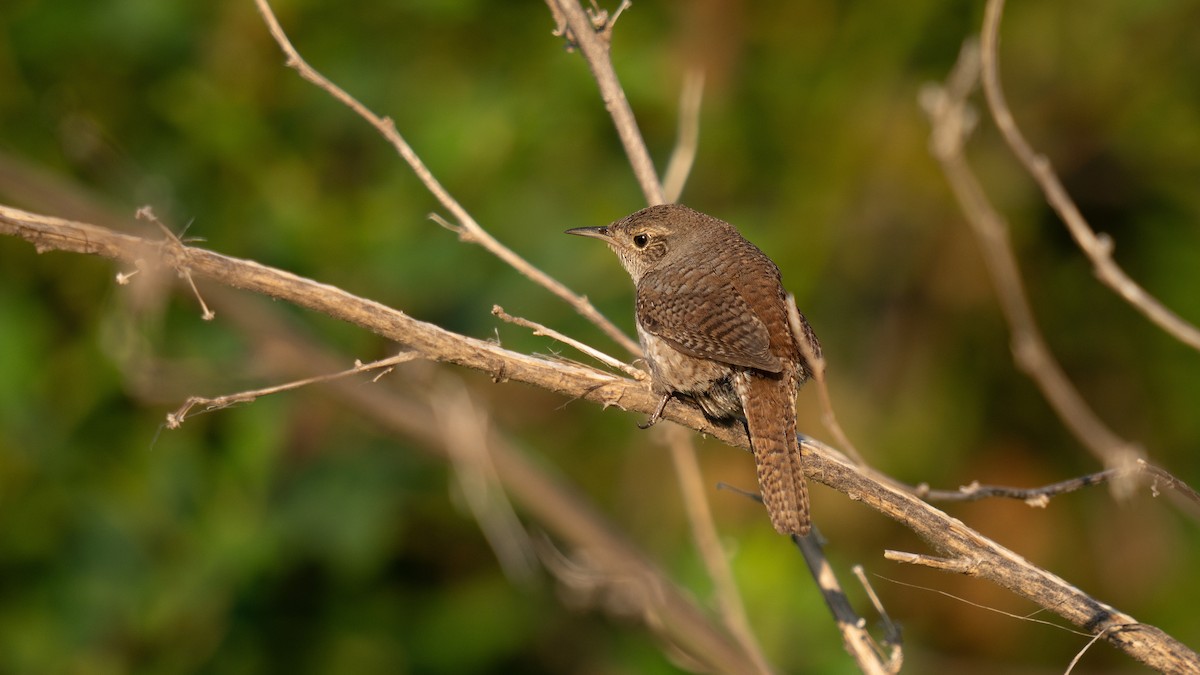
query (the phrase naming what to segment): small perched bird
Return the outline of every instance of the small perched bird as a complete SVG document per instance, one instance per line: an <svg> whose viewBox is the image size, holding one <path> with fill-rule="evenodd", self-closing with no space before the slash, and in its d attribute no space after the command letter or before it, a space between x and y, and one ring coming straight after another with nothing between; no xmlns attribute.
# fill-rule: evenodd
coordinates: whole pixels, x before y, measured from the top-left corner
<svg viewBox="0 0 1200 675"><path fill-rule="evenodd" d="M806 535L810 529L808 501L795 419L795 394L813 372L793 333L788 316L788 304L777 265L728 223L678 204L651 206L607 226L575 228L566 233L603 240L615 252L636 286L636 324L640 342L651 373L653 391L663 397L644 427L655 424L673 394L693 399L709 417L719 420L739 419L745 424L755 458L760 489L774 528L782 534ZM799 322L814 355L819 353L819 343L802 314Z"/></svg>

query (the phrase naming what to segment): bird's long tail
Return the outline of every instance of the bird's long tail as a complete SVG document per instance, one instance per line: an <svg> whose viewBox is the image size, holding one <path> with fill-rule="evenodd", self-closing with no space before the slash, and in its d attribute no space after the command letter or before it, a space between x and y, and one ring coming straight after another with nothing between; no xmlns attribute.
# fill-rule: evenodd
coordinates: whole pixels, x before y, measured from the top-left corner
<svg viewBox="0 0 1200 675"><path fill-rule="evenodd" d="M811 528L808 497L803 468L801 450L796 431L794 387L788 384L788 373L781 378L750 376L743 402L744 412L756 465L761 493L773 526L781 534L807 535Z"/></svg>

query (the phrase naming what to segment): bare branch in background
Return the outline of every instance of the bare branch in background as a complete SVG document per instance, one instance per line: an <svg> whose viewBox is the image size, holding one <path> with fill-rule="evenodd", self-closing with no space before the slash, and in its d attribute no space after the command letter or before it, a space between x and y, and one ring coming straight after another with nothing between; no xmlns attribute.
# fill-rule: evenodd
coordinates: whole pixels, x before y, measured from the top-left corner
<svg viewBox="0 0 1200 675"><path fill-rule="evenodd" d="M889 631L889 638L897 638L889 644L890 649L886 651L875 641L866 628L866 621L857 614L841 587L831 565L824 556L819 535L815 529L813 533L804 537L792 536L793 540L803 555L841 634L844 647L854 659L861 672L867 675L894 675L899 672L903 662L901 646L898 637L898 631ZM876 604L879 598L873 597Z"/></svg>
<svg viewBox="0 0 1200 675"><path fill-rule="evenodd" d="M443 439L442 446L454 470L462 497L509 580L518 585L531 585L537 568L537 559L530 538L513 509L503 488L491 455L490 441L491 425L486 411L477 405L459 378L445 373L429 389L429 407L435 427Z"/></svg>
<svg viewBox="0 0 1200 675"><path fill-rule="evenodd" d="M755 665L755 672L766 674L773 672L752 630L725 551L721 544L705 493L704 483L689 430L672 424L662 431L672 456L694 542L713 585L715 599L726 628L737 641Z"/></svg>
<svg viewBox="0 0 1200 675"><path fill-rule="evenodd" d="M1063 186L1047 158L1034 150L1018 127L1008 105L1000 82L998 47L1000 26L1005 0L988 0L986 7L982 34L981 59L983 89L991 113L1004 138L1019 160L1041 188L1048 202L1057 213L1080 248L1092 262L1096 276L1155 324L1176 339L1194 349L1200 350L1200 329L1173 312L1126 274L1112 257L1114 244L1108 234L1099 234L1093 230Z"/></svg>
<svg viewBox="0 0 1200 675"><path fill-rule="evenodd" d="M566 547L565 560L577 563L572 568L550 567L562 584L590 583L592 590L619 598L623 617L635 616L677 651L710 672L751 672L752 663L733 638L692 599L691 594L668 576L592 502L575 485L556 475L541 462L532 460L494 425L477 426L468 439L486 453L485 478L513 502L526 520L553 536L558 546ZM337 379L319 390L397 437L410 439L438 459L449 461L462 450L449 445L466 439L441 424L430 424L439 414L419 392L435 389L432 378L422 373L399 370L395 377L368 388L353 380ZM223 314L259 345L260 363L268 373L283 378L334 369L341 359L288 324L274 306L226 291L216 295ZM513 536L520 524L509 522L498 529ZM538 536L533 538L534 549L541 549Z"/></svg>
<svg viewBox="0 0 1200 675"><path fill-rule="evenodd" d="M1132 467L1141 456L1141 448L1114 433L1091 409L1057 362L1041 334L1028 301L1005 221L991 204L963 154L963 145L975 122L966 100L977 83L980 61L976 42L968 41L963 48L958 62L944 86L929 84L921 91L921 103L931 123L931 152L939 163L977 239L1004 315L1010 327L1012 349L1016 363L1034 382L1068 429L1108 468L1122 469ZM1134 488L1131 483L1121 485L1118 493L1128 494Z"/></svg>
<svg viewBox="0 0 1200 675"><path fill-rule="evenodd" d="M637 344L594 308L586 298L573 292L502 244L477 223L474 219L440 183L398 131L390 118L380 117L310 66L292 45L266 0L255 0L271 34L287 57L287 65L297 71L302 77L328 93L369 123L389 142L409 165L423 184L453 216L456 222L451 223L439 218L438 223L458 234L461 240L478 244L531 280L566 302L630 353L640 356L641 352Z"/></svg>
<svg viewBox="0 0 1200 675"><path fill-rule="evenodd" d="M679 117L676 143L669 160L664 176L664 200L669 203L677 203L683 191L693 166L699 145L700 117L704 86L704 73L694 68L685 74L679 105Z"/></svg>

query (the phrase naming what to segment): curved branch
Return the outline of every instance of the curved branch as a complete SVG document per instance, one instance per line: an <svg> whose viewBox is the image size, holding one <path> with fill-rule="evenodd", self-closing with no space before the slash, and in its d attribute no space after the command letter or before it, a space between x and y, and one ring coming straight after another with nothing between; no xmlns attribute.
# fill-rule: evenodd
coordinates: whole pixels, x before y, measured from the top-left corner
<svg viewBox="0 0 1200 675"><path fill-rule="evenodd" d="M34 244L38 251L61 250L98 255L142 267L161 266L286 301L356 325L400 343L425 358L455 364L489 373L496 379L524 382L572 397L650 414L658 403L657 397L642 383L593 369L513 352L490 342L459 335L343 290L267 266L170 241L164 243L120 233L101 227L35 214L0 205L0 234L20 237ZM912 530L940 553L959 562L961 569L1030 600L1121 649L1134 658L1161 671L1175 673L1200 672L1200 655L1154 626L1147 625L1091 597L1059 577L1036 566L917 497L869 475L836 450L814 441L804 440L806 476L867 505ZM745 433L737 426L714 426L695 408L673 401L662 416L741 448L749 448Z"/></svg>
<svg viewBox="0 0 1200 675"><path fill-rule="evenodd" d="M979 53L972 40L963 46L959 60L944 86L928 85L922 92L921 101L931 124L931 152L938 162L976 237L1011 335L1011 347L1016 365L1029 376L1065 425L1108 468L1128 468L1140 457L1141 449L1113 432L1091 408L1058 363L1042 335L1032 311L1003 217L995 210L963 155L963 143L971 131L973 119L965 101L978 79Z"/></svg>
<svg viewBox="0 0 1200 675"><path fill-rule="evenodd" d="M1006 101L1000 81L997 47L1004 0L988 0L982 34L982 52L981 57L983 90L991 113L1006 142L1040 187L1049 203L1058 214L1081 249L1091 261L1098 278L1164 331L1194 349L1200 350L1200 330L1168 308L1125 273L1112 257L1114 245L1110 237L1093 230L1065 189L1045 156L1037 153L1027 141L1017 125Z"/></svg>

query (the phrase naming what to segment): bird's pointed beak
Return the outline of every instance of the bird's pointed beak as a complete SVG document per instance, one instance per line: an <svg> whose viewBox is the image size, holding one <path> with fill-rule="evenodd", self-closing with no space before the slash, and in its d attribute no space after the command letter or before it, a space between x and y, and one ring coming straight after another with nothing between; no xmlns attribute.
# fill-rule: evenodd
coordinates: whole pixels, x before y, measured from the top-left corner
<svg viewBox="0 0 1200 675"><path fill-rule="evenodd" d="M566 230L565 233L575 235L599 239L603 240L610 243L612 240L607 226L601 226L599 227L583 227Z"/></svg>

